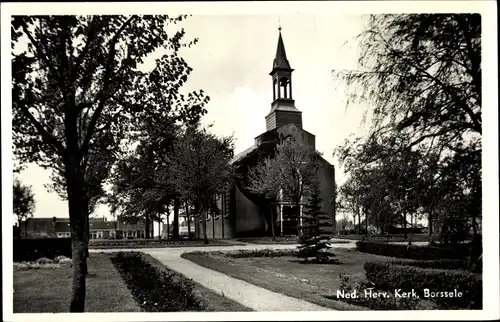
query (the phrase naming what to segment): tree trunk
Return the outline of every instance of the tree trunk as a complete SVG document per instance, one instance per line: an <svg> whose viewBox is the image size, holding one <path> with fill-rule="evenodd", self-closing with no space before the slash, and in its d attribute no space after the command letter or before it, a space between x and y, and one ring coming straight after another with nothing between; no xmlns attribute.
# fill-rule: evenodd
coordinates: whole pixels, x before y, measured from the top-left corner
<svg viewBox="0 0 500 322"><path fill-rule="evenodd" d="M213 215L211 211L212 226L213 238L214 239L216 238L215 229L215 213L213 213Z"/></svg>
<svg viewBox="0 0 500 322"><path fill-rule="evenodd" d="M72 247L73 276L72 291L70 306L70 312L84 312L85 306L86 282L85 278L86 262L86 222L85 218L88 214L82 198L84 195L83 182L83 174L80 169L80 162L75 155L70 155L65 162L66 169L65 174L70 222L71 229Z"/></svg>
<svg viewBox="0 0 500 322"><path fill-rule="evenodd" d="M300 237L302 236L302 230L301 219L300 202L298 204L296 201L295 206L297 210L297 236Z"/></svg>
<svg viewBox="0 0 500 322"><path fill-rule="evenodd" d="M224 225L224 221L226 214L226 208L225 197L225 193L223 194L221 194L221 231L221 236L224 240L225 236Z"/></svg>
<svg viewBox="0 0 500 322"><path fill-rule="evenodd" d="M208 244L207 229L207 212L206 210L202 208L202 226L203 232L204 244Z"/></svg>
<svg viewBox="0 0 500 322"><path fill-rule="evenodd" d="M188 239L191 240L191 225L190 216L188 210L189 208L187 200L185 203L185 210L187 222L188 228Z"/></svg>
<svg viewBox="0 0 500 322"><path fill-rule="evenodd" d="M147 213L145 215L145 238L148 239L150 238L150 215L151 214Z"/></svg>
<svg viewBox="0 0 500 322"><path fill-rule="evenodd" d="M403 217L403 223L402 221L403 225L404 237L406 240L407 236L406 217L406 213L403 213L402 219Z"/></svg>
<svg viewBox="0 0 500 322"><path fill-rule="evenodd" d="M368 236L368 211L365 210L365 236Z"/></svg>
<svg viewBox="0 0 500 322"><path fill-rule="evenodd" d="M388 220L389 214L388 212L384 214L384 223L383 227L384 231L383 233L386 234L388 234Z"/></svg>
<svg viewBox="0 0 500 322"><path fill-rule="evenodd" d="M270 211L271 225L272 239L275 240L275 229L274 225L275 227L273 212L273 208L274 208L271 204L270 206Z"/></svg>
<svg viewBox="0 0 500 322"><path fill-rule="evenodd" d="M357 207L358 221L358 234L361 234L361 230L360 232L361 226L361 213L359 207Z"/></svg>
<svg viewBox="0 0 500 322"><path fill-rule="evenodd" d="M88 201L84 199L85 219L84 217L85 222L84 226L85 232L84 236L85 240L85 257L89 259L89 245L90 233L89 218ZM84 271L85 276L88 276L88 265L87 260L85 260Z"/></svg>
<svg viewBox="0 0 500 322"><path fill-rule="evenodd" d="M473 240L475 240L476 239L478 234L477 229L476 215L473 212L472 216L472 220L473 236Z"/></svg>
<svg viewBox="0 0 500 322"><path fill-rule="evenodd" d="M158 239L161 239L161 219L159 216L158 221L158 232L159 234Z"/></svg>
<svg viewBox="0 0 500 322"><path fill-rule="evenodd" d="M433 223L432 225L433 219L433 215L432 210L430 213L429 211L428 218L428 231L429 237L432 237L433 233Z"/></svg>
<svg viewBox="0 0 500 322"><path fill-rule="evenodd" d="M174 199L174 209L173 227L173 231L172 233L173 239L178 239L180 238L179 233L179 215L180 201L178 197L177 197L175 198Z"/></svg>
<svg viewBox="0 0 500 322"><path fill-rule="evenodd" d="M167 213L167 240L170 240L170 224L169 219L170 215L171 214Z"/></svg>
<svg viewBox="0 0 500 322"><path fill-rule="evenodd" d="M333 196L332 217L333 215L332 222L332 236L334 236L338 235L337 232L336 213L337 209L336 196L336 192L335 190ZM334 184L334 189L336 189L336 188ZM335 184L335 180L334 183Z"/></svg>

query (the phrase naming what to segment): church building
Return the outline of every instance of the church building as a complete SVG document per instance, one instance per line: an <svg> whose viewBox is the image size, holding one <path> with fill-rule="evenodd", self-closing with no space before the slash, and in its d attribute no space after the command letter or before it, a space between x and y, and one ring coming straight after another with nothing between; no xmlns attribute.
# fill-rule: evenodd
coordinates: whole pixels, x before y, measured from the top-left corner
<svg viewBox="0 0 500 322"><path fill-rule="evenodd" d="M273 224L276 236L288 236L297 234L297 223L303 208L295 209L294 205L281 197L277 196L276 201L270 202L254 194L247 189L247 176L249 169L267 156L272 155L282 136L293 131L297 141L315 148L315 135L304 129L302 122L302 112L296 107L293 97L292 74L294 70L288 61L280 27L276 53L270 74L272 82L272 99L270 112L265 116L266 131L256 137L253 145L234 157L231 162L235 166L236 172L234 179L227 193L219 198L218 206L220 212L209 217L207 225L207 232L208 238L254 237L271 236ZM326 233L334 233L335 217L333 203L333 198L335 190L334 167L326 159L320 158L320 165L318 173L320 186L320 195L322 199L322 209L331 219L331 231L324 229ZM201 223L198 223L197 227L201 228Z"/></svg>

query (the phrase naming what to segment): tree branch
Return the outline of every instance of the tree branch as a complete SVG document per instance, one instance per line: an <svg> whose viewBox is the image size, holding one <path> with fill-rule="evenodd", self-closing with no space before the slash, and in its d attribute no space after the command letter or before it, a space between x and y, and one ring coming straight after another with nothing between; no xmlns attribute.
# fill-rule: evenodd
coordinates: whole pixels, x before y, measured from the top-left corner
<svg viewBox="0 0 500 322"><path fill-rule="evenodd" d="M94 16L89 23L89 25L88 30L86 35L87 39L87 41L84 48L80 54L77 58L74 65L74 72L72 76L72 82L75 82L81 65L91 46L90 46L92 42L91 37L92 39L95 29L94 20Z"/></svg>
<svg viewBox="0 0 500 322"><path fill-rule="evenodd" d="M26 105L20 100L19 96L14 95L14 101L17 106L22 110L26 117L30 120L44 140L47 144L52 145L58 155L59 154L62 158L64 155L64 148L62 144L45 129L31 113Z"/></svg>
<svg viewBox="0 0 500 322"><path fill-rule="evenodd" d="M413 67L419 71L428 78L433 81L447 92L453 99L457 105L461 107L469 116L471 120L474 125L474 130L479 133L483 132L482 131L480 120L478 117L467 104L463 103L461 99L455 94L452 86L445 84L439 79L418 65L413 63L412 61L406 58L405 54L391 47L391 43L384 38L379 32L378 34L385 45L387 50L392 53L396 57L398 57L404 61L408 65Z"/></svg>
<svg viewBox="0 0 500 322"><path fill-rule="evenodd" d="M92 116L89 126L88 125L86 136L81 147L80 152L82 155L88 152L88 146L96 128L97 122L105 105L111 81L111 75L113 70L114 64L114 60L116 52L115 46L118 39L120 35L125 29L137 16L133 15L124 23L122 25L110 41L110 45L109 52L104 79L104 85L98 97L100 98L98 107Z"/></svg>

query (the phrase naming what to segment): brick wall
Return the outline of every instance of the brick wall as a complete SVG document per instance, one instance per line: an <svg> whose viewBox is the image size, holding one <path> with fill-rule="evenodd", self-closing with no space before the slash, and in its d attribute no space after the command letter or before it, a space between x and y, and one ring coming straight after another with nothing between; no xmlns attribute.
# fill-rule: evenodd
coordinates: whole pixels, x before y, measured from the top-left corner
<svg viewBox="0 0 500 322"><path fill-rule="evenodd" d="M283 111L276 111L276 128L279 128L284 125L293 124L297 126L298 128L302 128L302 117L301 112Z"/></svg>

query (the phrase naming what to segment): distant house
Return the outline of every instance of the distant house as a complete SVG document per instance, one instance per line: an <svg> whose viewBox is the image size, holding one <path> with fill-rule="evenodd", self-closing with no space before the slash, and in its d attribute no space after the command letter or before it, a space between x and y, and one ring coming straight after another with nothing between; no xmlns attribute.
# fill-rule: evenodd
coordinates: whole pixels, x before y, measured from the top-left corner
<svg viewBox="0 0 500 322"><path fill-rule="evenodd" d="M145 238L146 235L144 223L140 221L134 224L124 222L119 220L117 221L109 221L105 217L100 218L89 218L89 236L90 240L98 239ZM26 231L28 238L66 238L71 237L71 232L69 218L56 218L55 223L52 218L31 218L29 219L21 225L21 236L26 236ZM153 230L153 225L151 224L151 233Z"/></svg>
<svg viewBox="0 0 500 322"><path fill-rule="evenodd" d="M29 238L52 238L56 237L61 238L70 236L70 230L69 219L56 219L55 223L52 218L29 218L20 225L21 229L21 235L23 238L27 236Z"/></svg>

